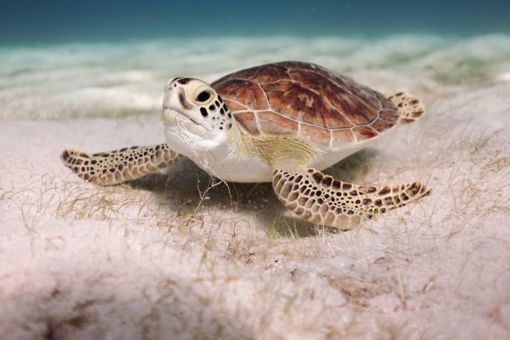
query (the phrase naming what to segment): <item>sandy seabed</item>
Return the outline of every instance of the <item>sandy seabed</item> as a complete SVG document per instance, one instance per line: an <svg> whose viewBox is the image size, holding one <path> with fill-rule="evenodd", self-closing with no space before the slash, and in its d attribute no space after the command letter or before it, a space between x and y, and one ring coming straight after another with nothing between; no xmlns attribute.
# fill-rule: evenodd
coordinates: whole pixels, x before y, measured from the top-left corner
<svg viewBox="0 0 510 340"><path fill-rule="evenodd" d="M463 39L428 36L398 36L376 41L337 38L207 39L136 42L115 45L73 44L35 48L0 48L0 322L0 339L137 339L198 338L321 339L332 338L377 339L509 339L510 330L510 37L501 34ZM59 162L59 153L66 147L94 152L164 141L158 114L165 80L176 75L193 75L209 80L245 66L286 59L314 61L384 92L404 90L423 98L429 115L417 124L396 128L388 137L327 170L343 180L380 185L420 180L432 188L432 195L416 203L363 223L352 231L336 233L294 220L280 205L269 184L225 184L212 179L185 159L168 170L125 185L102 188L80 181Z"/></svg>

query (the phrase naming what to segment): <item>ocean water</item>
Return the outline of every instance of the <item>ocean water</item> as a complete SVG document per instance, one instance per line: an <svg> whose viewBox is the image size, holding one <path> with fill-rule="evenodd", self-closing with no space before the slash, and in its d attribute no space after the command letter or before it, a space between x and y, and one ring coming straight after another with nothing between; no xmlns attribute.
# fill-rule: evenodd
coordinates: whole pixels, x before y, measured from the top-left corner
<svg viewBox="0 0 510 340"><path fill-rule="evenodd" d="M510 32L509 14L510 4L509 0L489 0L481 2L477 0L381 1L370 0L358 1L346 1L324 0L317 1L295 0L271 1L267 0L249 1L228 0L220 1L174 1L156 0L104 1L100 0L78 1L50 0L45 1L22 0L18 1L2 1L0 15L0 42L13 44L85 41L112 41L131 38L146 39L176 37L256 35L290 35L379 36L398 33L455 34L459 35L480 34L499 32Z"/></svg>
<svg viewBox="0 0 510 340"><path fill-rule="evenodd" d="M114 117L158 112L161 106L162 88L167 79L177 76L194 76L210 81L237 69L263 63L285 60L300 60L318 63L335 71L348 74L358 80L382 91L408 90L428 99L510 79L510 0L490 1L414 1L385 3L377 1L272 1L242 2L229 0L220 2L116 1L100 1L74 2L53 0L6 2L1 4L0 19L0 119L54 119L78 117Z"/></svg>

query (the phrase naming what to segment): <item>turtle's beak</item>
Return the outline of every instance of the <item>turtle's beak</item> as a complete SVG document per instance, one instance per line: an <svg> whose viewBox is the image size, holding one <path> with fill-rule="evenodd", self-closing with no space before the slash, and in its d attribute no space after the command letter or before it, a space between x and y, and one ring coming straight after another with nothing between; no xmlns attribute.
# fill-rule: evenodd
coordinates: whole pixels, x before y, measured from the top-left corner
<svg viewBox="0 0 510 340"><path fill-rule="evenodd" d="M178 96L177 92L181 89L173 86L175 80L171 80L166 84L164 95L162 109L162 114L161 118L164 123L170 125L174 125L178 122L176 120L178 115L176 111L180 106L178 100Z"/></svg>
<svg viewBox="0 0 510 340"><path fill-rule="evenodd" d="M164 124L167 125L174 125L177 123L176 118L176 113L168 108L169 107L163 107L162 115L161 118Z"/></svg>
<svg viewBox="0 0 510 340"><path fill-rule="evenodd" d="M200 124L190 117L180 112L171 109L167 107L163 107L162 116L162 120L165 125L175 125L179 123L186 122L191 123L198 126L202 126Z"/></svg>
<svg viewBox="0 0 510 340"><path fill-rule="evenodd" d="M180 85L179 87L173 79L172 81L168 82L165 88L165 94L163 100L163 109L167 108L171 110L178 111L182 111L191 110L193 107L186 98L185 90Z"/></svg>

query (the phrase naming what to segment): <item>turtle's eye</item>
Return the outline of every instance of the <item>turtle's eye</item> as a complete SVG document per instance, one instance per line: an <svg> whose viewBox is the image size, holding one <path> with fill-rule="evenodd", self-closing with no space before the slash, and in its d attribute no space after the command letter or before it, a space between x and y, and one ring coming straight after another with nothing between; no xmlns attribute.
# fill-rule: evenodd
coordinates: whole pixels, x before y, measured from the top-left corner
<svg viewBox="0 0 510 340"><path fill-rule="evenodd" d="M199 102L204 102L208 100L211 96L211 94L207 91L203 91L199 93L196 99Z"/></svg>

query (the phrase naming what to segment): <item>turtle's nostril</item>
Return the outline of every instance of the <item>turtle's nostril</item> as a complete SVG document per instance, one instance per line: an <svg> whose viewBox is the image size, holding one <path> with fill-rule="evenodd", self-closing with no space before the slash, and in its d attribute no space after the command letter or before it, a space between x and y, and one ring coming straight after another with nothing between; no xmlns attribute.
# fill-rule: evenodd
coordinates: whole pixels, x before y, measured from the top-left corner
<svg viewBox="0 0 510 340"><path fill-rule="evenodd" d="M182 78L180 77L176 77L171 79L167 82L166 87L167 89L171 89L172 88L177 87L177 81Z"/></svg>

